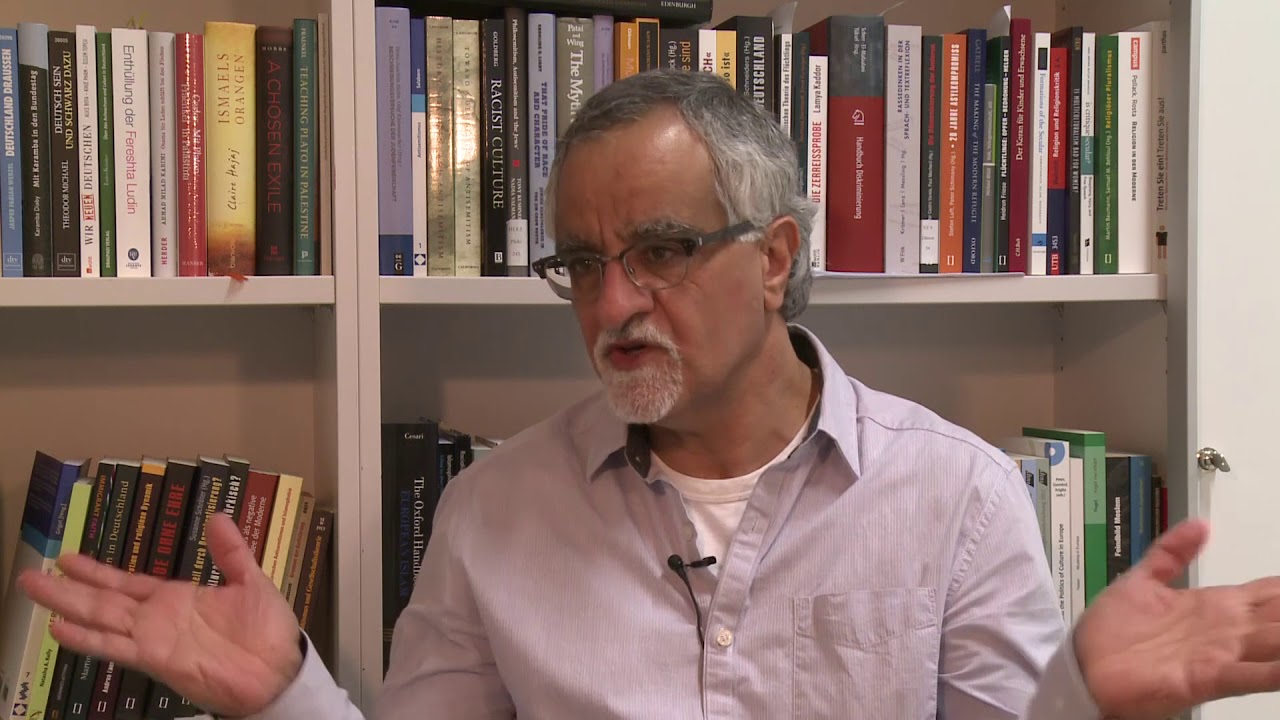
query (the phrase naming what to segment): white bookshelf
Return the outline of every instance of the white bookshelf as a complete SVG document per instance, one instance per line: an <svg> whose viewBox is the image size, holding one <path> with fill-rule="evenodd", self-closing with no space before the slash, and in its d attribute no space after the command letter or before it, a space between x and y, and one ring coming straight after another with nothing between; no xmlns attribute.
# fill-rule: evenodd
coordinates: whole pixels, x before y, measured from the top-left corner
<svg viewBox="0 0 1280 720"><path fill-rule="evenodd" d="M901 276L876 275L854 276L823 275L815 278L810 301L812 306L1070 303L1141 301L1161 301L1165 299L1166 280L1162 274L1141 275L1038 277L1015 275L935 275ZM568 306L539 278L452 278L379 277L379 292L382 305L496 305L500 306L549 305Z"/></svg>
<svg viewBox="0 0 1280 720"><path fill-rule="evenodd" d="M295 306L308 307L331 306L335 300L334 278L330 276L308 276L304 277L250 277L242 281L224 277L152 278L25 278L11 282L0 282L0 308L35 307L152 307L219 306Z"/></svg>

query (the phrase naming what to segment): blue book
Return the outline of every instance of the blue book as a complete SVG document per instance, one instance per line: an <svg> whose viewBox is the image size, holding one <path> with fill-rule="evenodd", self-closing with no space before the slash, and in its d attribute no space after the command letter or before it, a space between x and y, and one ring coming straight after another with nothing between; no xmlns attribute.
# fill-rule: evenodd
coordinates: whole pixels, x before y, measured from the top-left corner
<svg viewBox="0 0 1280 720"><path fill-rule="evenodd" d="M408 9L399 7L379 7L375 9L376 78L377 100L379 265L379 275L406 275L412 272L411 261L413 234L413 189L410 158L411 122L409 102L410 96L410 18Z"/></svg>
<svg viewBox="0 0 1280 720"><path fill-rule="evenodd" d="M20 139L18 105L18 45L16 28L0 28L0 277L23 277L22 170L22 143Z"/></svg>

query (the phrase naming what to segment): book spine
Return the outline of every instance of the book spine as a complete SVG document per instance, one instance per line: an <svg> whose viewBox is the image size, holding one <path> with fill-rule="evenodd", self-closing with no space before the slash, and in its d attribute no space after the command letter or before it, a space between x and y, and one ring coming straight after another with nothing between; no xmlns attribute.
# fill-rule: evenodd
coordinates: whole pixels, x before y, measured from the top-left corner
<svg viewBox="0 0 1280 720"><path fill-rule="evenodd" d="M271 519L265 538L265 551L262 569L279 590L283 590L283 584L287 566L288 554L302 489L302 480L299 476L282 473L279 477L276 496L271 515Z"/></svg>
<svg viewBox="0 0 1280 720"><path fill-rule="evenodd" d="M1097 38L1097 127L1095 132L1097 165L1095 172L1095 274L1115 274L1118 270L1118 237L1117 233L1119 136L1117 124L1118 120L1119 38L1114 35L1103 35Z"/></svg>
<svg viewBox="0 0 1280 720"><path fill-rule="evenodd" d="M320 13L316 23L317 46L317 77L315 110L318 119L317 136L318 205L317 210L318 243L317 252L318 274L333 277L332 257L333 253L333 200L334 192L332 158L332 129L333 123L332 100L330 23L328 13Z"/></svg>
<svg viewBox="0 0 1280 720"><path fill-rule="evenodd" d="M1105 459L1107 534L1107 547L1106 580L1109 586L1130 568L1132 547L1131 536L1131 480L1130 461L1129 457L1108 455Z"/></svg>
<svg viewBox="0 0 1280 720"><path fill-rule="evenodd" d="M274 504L278 479L276 475L258 470L248 469L241 503L242 509L237 525L258 565L262 565L265 552L265 535Z"/></svg>
<svg viewBox="0 0 1280 720"><path fill-rule="evenodd" d="M313 621L317 600L328 580L328 564L322 561L327 555L331 539L333 520L333 511L325 509L317 508L313 514L313 520L307 542L306 560L302 572L302 579L294 605L295 614L303 630L309 632L313 626Z"/></svg>
<svg viewBox="0 0 1280 720"><path fill-rule="evenodd" d="M985 81L983 89L982 148L979 267L983 273L1007 270L1008 256L1008 239L1006 230L1002 245L999 237L1002 227L998 220L997 197L1000 192L998 172L1002 159L1007 170L1007 152L1002 154L1002 142L1007 136L1007 111L1008 93L1007 83L1002 82L1002 72L1007 66L1007 35L988 38L986 45ZM1006 213L1003 228L1007 228L1007 205L1002 208Z"/></svg>
<svg viewBox="0 0 1280 720"><path fill-rule="evenodd" d="M20 81L20 109L23 164L23 276L47 277L52 275L51 179L50 137L48 26L42 23L23 22L18 24L18 53Z"/></svg>
<svg viewBox="0 0 1280 720"><path fill-rule="evenodd" d="M960 34L948 34L943 37L942 100L943 116L940 149L940 273L958 273L963 271L964 240L963 236L964 216L963 172L964 104L966 37Z"/></svg>
<svg viewBox="0 0 1280 720"><path fill-rule="evenodd" d="M176 99L175 35L170 32L151 31L147 33L150 82L151 211L152 275L156 277L177 277L179 273L178 221Z"/></svg>
<svg viewBox="0 0 1280 720"><path fill-rule="evenodd" d="M293 137L293 73L292 69L293 37L292 28L261 26L256 30L256 82L257 98L256 147L259 175L256 192L255 273L259 275L291 275L293 267ZM402 184L396 186L402 203L410 201L407 194L403 194L408 185ZM407 65L397 69L408 79ZM402 183L409 178L403 173L399 176ZM407 41L400 50L407 53ZM406 132L401 139L408 141ZM407 88L402 99L407 99Z"/></svg>
<svg viewBox="0 0 1280 720"><path fill-rule="evenodd" d="M481 174L482 158L477 151L480 139L480 96L481 84L480 29L478 20L455 19L454 24L453 57L454 91L452 121L454 125L454 196L455 254L454 275L461 277L480 277L483 259L482 244L482 221L483 213ZM470 148L471 152L457 152L462 148Z"/></svg>
<svg viewBox="0 0 1280 720"><path fill-rule="evenodd" d="M292 202L292 274L302 276L316 275L319 269L316 261L317 231L316 144L317 122L316 90L317 66L317 21L309 18L298 18L293 21L293 54L292 58L293 84L292 128L293 136L292 159L294 191ZM413 201L416 207L419 198L415 195Z"/></svg>
<svg viewBox="0 0 1280 720"><path fill-rule="evenodd" d="M0 28L0 277L21 277L23 273L23 143L21 137L18 34L16 28Z"/></svg>
<svg viewBox="0 0 1280 720"><path fill-rule="evenodd" d="M76 65L76 130L78 142L78 165L79 247L80 274L84 277L96 277L100 275L100 245L98 155L96 67L96 27L77 24L75 31Z"/></svg>
<svg viewBox="0 0 1280 720"><path fill-rule="evenodd" d="M793 57L795 46L793 33L777 33L773 39L774 50L777 60L777 64L773 72L777 97L776 103L779 125L788 136L794 137L795 118L795 110L792 105L793 90L795 79ZM667 40L668 52L679 58L683 55L680 45ZM682 40L684 45L691 50L692 42L689 38L696 36L696 29L691 29L688 36ZM691 53L687 60L692 65ZM692 69L681 67L678 69L687 70ZM670 34L664 33L664 39Z"/></svg>
<svg viewBox="0 0 1280 720"><path fill-rule="evenodd" d="M193 33L178 33L175 42L177 147L178 170L177 179L179 276L208 276L205 161L204 96L204 40L202 35Z"/></svg>
<svg viewBox="0 0 1280 720"><path fill-rule="evenodd" d="M80 252L79 164L77 108L76 35L71 31L50 31L48 35L50 68L49 77L50 159L52 174L52 240L54 264L53 277L79 277L81 273Z"/></svg>
<svg viewBox="0 0 1280 720"><path fill-rule="evenodd" d="M919 91L921 26L889 25L886 30L887 75L891 82L887 88L885 131L886 140L885 171L885 272L893 274L918 274L920 265L920 144L917 138L920 122Z"/></svg>
<svg viewBox="0 0 1280 720"><path fill-rule="evenodd" d="M215 466L219 469L214 483L221 482L222 488L215 513L225 514L238 524L238 519L242 511L241 500L244 489L244 477L231 469L228 462L227 470L222 472L222 465ZM215 562L208 562L208 568L207 585L216 587L222 584L223 576L220 568Z"/></svg>
<svg viewBox="0 0 1280 720"><path fill-rule="evenodd" d="M965 114L964 124L963 177L963 223L961 272L977 273L982 271L981 241L982 231L981 219L982 203L982 150L984 131L983 94L986 81L986 30L970 29L965 34L966 62L963 105Z"/></svg>
<svg viewBox="0 0 1280 720"><path fill-rule="evenodd" d="M595 35L593 46L594 50L594 71L592 92L598 92L610 84L613 80L615 71L614 66L614 44L615 20L612 15L602 14L592 15L592 23Z"/></svg>
<svg viewBox="0 0 1280 720"><path fill-rule="evenodd" d="M1048 190L1047 186L1050 125L1050 93L1049 70L1050 37L1048 33L1040 32L1034 35L1033 91L1030 102L1032 108L1029 134L1031 176L1028 187L1029 203L1029 252L1027 259L1026 275L1047 275L1048 252L1047 217ZM1016 229L1016 225L1011 222L1011 231Z"/></svg>
<svg viewBox="0 0 1280 720"><path fill-rule="evenodd" d="M1149 31L1119 33L1117 100L1119 138L1117 219L1118 243L1118 273L1125 274L1152 272L1155 246L1152 216L1154 180L1152 176L1151 105L1152 90L1150 73L1151 57L1151 35Z"/></svg>
<svg viewBox="0 0 1280 720"><path fill-rule="evenodd" d="M453 18L434 16L426 19L428 164L427 192L428 214L428 276L453 276L455 272L457 237L455 209L454 64Z"/></svg>
<svg viewBox="0 0 1280 720"><path fill-rule="evenodd" d="M718 75L718 69L717 65L719 32L712 28L698 28L698 65L699 71ZM615 59L615 67L618 60Z"/></svg>
<svg viewBox="0 0 1280 720"><path fill-rule="evenodd" d="M207 271L210 276L255 275L256 214L255 205L258 170L256 166L256 27L251 24L209 21L204 26L205 61L204 66L205 106L212 109L206 114L206 159Z"/></svg>
<svg viewBox="0 0 1280 720"><path fill-rule="evenodd" d="M1165 20L1150 22L1150 49L1149 58L1153 128L1151 140L1151 169L1153 184L1153 209L1152 220L1155 244L1154 272L1167 273L1170 218L1169 193L1170 123L1172 119L1168 108L1172 72L1170 48L1170 22Z"/></svg>
<svg viewBox="0 0 1280 720"><path fill-rule="evenodd" d="M282 593L291 608L296 600L300 580L302 579L302 564L306 553L311 521L315 508L315 498L311 492L302 492L299 497L298 510L296 516L282 588Z"/></svg>
<svg viewBox="0 0 1280 720"><path fill-rule="evenodd" d="M594 36L590 18L558 17L556 21L556 64L558 92L556 110L557 137L563 137L577 113L590 94L589 88L595 84L591 77L594 67L586 61L593 53Z"/></svg>
<svg viewBox="0 0 1280 720"><path fill-rule="evenodd" d="M410 97L411 132L412 235L412 268L404 274L423 277L428 275L427 259L428 255L428 155L426 97L427 82L426 49L426 19L415 17L410 19Z"/></svg>
<svg viewBox="0 0 1280 720"><path fill-rule="evenodd" d="M1068 202L1068 187L1069 121L1067 64L1068 58L1065 48L1050 47L1050 127L1049 138L1047 198L1048 275L1066 274L1066 245Z"/></svg>
<svg viewBox="0 0 1280 720"><path fill-rule="evenodd" d="M659 68L661 61L660 54L659 21L652 17L638 17L636 21L636 32L638 67L640 73Z"/></svg>
<svg viewBox="0 0 1280 720"><path fill-rule="evenodd" d="M1008 94L1007 131L1009 136L1007 169L1000 169L1001 183L1007 187L1007 199L998 200L1007 204L1007 230L1003 224L1000 230L1008 236L1008 272L1027 274L1033 253L1030 232L1031 188L1045 177L1043 172L1033 172L1031 166L1031 146L1035 131L1031 114L1034 88L1035 56L1033 50L1034 43L1030 19L1014 17L1010 22L1010 35L1009 70L1004 73Z"/></svg>
<svg viewBox="0 0 1280 720"><path fill-rule="evenodd" d="M505 168L507 181L505 197L506 205L506 259L508 276L527 276L529 272L530 227L529 222L528 120L527 45L527 14L519 8L508 8L504 13L507 56L506 98L504 112L506 153Z"/></svg>
<svg viewBox="0 0 1280 720"><path fill-rule="evenodd" d="M116 132L115 159L117 198L117 272L120 277L150 277L153 270L151 219L151 186L150 97L147 30L114 27L111 32L113 60L114 123Z"/></svg>
<svg viewBox="0 0 1280 720"><path fill-rule="evenodd" d="M778 99L777 80L775 74L778 63L777 53L773 41L774 31L772 19L766 16L741 16L737 18L738 72L738 91L750 99L760 108L774 117L778 118ZM880 68L885 67L882 54L879 58ZM883 51L884 41L882 34L879 47Z"/></svg>
<svg viewBox="0 0 1280 720"><path fill-rule="evenodd" d="M1063 49L1066 53L1066 64L1063 73L1063 81L1066 91L1066 101L1064 138L1066 158L1066 191L1063 244L1063 274L1080 274L1081 240L1079 224L1080 211L1081 103L1082 87L1081 80L1083 29L1078 26L1057 31L1052 35L1053 47Z"/></svg>
<svg viewBox="0 0 1280 720"><path fill-rule="evenodd" d="M808 175L807 171L808 139L808 125L806 120L809 106L809 80L810 45L808 33L803 31L792 34L791 65L791 92L788 101L790 105L793 119L791 134L792 140L796 147L798 165L801 177L801 193L807 193ZM694 54L692 71L698 71L698 31L695 30L692 50Z"/></svg>
<svg viewBox="0 0 1280 720"><path fill-rule="evenodd" d="M554 33L555 16L545 13L529 13L529 44L528 48L530 113L530 227L529 260L535 261L554 253L554 243L547 230L548 223L545 214L547 189L550 171L554 159L556 140L555 132L556 60Z"/></svg>
<svg viewBox="0 0 1280 720"><path fill-rule="evenodd" d="M640 62L638 28L637 22L633 20L615 22L614 51L614 80L621 80L639 73ZM530 14L531 21L535 14Z"/></svg>
<svg viewBox="0 0 1280 720"><path fill-rule="evenodd" d="M827 269L827 258L828 154L829 123L827 119L829 76L829 61L826 55L812 55L809 59L809 74L807 80L809 88L809 105L806 113L808 129L807 156L808 198L816 207L810 238L810 263L812 271L821 272Z"/></svg>
<svg viewBox="0 0 1280 720"><path fill-rule="evenodd" d="M1086 32L1082 34L1081 51L1081 82L1080 141L1080 178L1078 223L1080 238L1080 274L1094 274L1096 253L1095 238L1095 213L1096 207L1095 184L1096 161L1095 156L1096 68L1096 32Z"/></svg>
<svg viewBox="0 0 1280 720"><path fill-rule="evenodd" d="M482 127L482 177L484 216L482 222L484 260L481 271L484 276L507 276L507 266L506 147L505 124L507 96L507 46L505 40L505 21L500 18L490 18L483 21L481 31L481 51L483 100Z"/></svg>
<svg viewBox="0 0 1280 720"><path fill-rule="evenodd" d="M116 253L117 249L115 173L115 113L113 83L114 73L110 31L99 31L95 33L96 56L97 124L98 140L98 204L100 223L99 265L103 277L117 277Z"/></svg>
<svg viewBox="0 0 1280 720"><path fill-rule="evenodd" d="M919 135L921 145L920 194L921 219L920 272L930 274L938 273L940 264L941 194L941 160L943 53L942 36L928 35L922 38L921 63L921 127Z"/></svg>

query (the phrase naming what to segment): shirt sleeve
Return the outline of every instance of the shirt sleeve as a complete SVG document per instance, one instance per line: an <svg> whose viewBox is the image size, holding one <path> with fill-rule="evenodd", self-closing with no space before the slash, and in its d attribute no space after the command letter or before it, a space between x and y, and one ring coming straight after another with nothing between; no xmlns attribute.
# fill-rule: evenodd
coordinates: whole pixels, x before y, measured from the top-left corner
<svg viewBox="0 0 1280 720"><path fill-rule="evenodd" d="M1079 675L1048 564L1037 519L1020 472L1016 468L1000 474L990 488L957 552L942 623L942 643L939 664L939 717L946 720L1092 720L1099 715Z"/></svg>
<svg viewBox="0 0 1280 720"><path fill-rule="evenodd" d="M325 666L308 637L304 634L303 662L299 672L285 691L263 710L244 720L292 720L298 718L310 718L314 720L364 720L361 712L350 700L346 691L339 687Z"/></svg>

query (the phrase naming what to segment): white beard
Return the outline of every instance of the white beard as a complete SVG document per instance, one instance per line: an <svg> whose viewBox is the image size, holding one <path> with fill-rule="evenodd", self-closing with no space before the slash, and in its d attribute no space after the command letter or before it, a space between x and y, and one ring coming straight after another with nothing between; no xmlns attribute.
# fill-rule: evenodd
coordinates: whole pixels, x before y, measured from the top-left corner
<svg viewBox="0 0 1280 720"><path fill-rule="evenodd" d="M594 354L595 365L605 386L607 399L612 411L624 422L638 424L653 424L667 416L674 407L683 390L682 362L678 349L672 341L649 325L638 325L622 331L607 331L598 338ZM664 350L667 356L650 362L634 370L620 370L612 366L606 355L608 344L627 341L644 342Z"/></svg>

